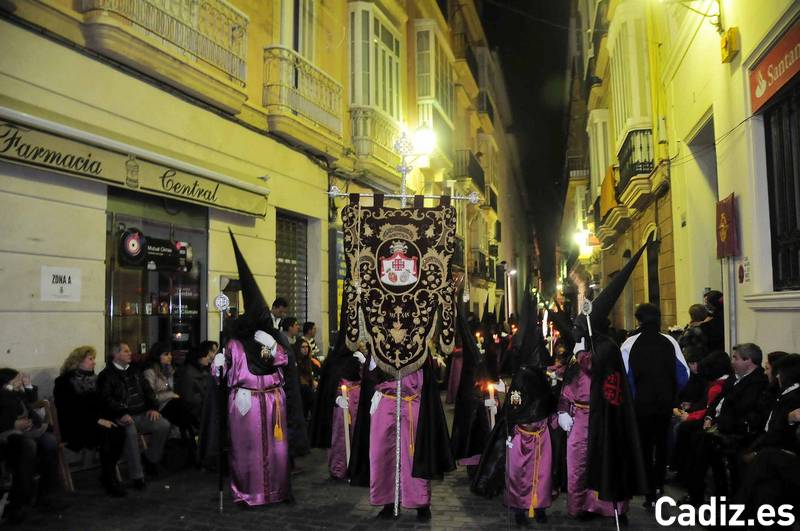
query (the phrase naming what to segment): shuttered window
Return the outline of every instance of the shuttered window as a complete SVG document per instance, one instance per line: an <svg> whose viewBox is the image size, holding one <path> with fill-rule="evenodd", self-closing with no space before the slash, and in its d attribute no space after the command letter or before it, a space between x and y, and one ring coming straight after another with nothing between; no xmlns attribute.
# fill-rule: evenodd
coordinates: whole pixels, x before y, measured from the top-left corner
<svg viewBox="0 0 800 531"><path fill-rule="evenodd" d="M277 296L285 298L289 306L287 316L293 316L302 322L307 321L308 307L307 262L308 252L307 247L308 229L306 220L279 213L278 212L276 224L276 290Z"/></svg>
<svg viewBox="0 0 800 531"><path fill-rule="evenodd" d="M764 113L764 120L766 136L768 181L773 273L773 287L775 291L800 289L800 79L795 79Z"/></svg>

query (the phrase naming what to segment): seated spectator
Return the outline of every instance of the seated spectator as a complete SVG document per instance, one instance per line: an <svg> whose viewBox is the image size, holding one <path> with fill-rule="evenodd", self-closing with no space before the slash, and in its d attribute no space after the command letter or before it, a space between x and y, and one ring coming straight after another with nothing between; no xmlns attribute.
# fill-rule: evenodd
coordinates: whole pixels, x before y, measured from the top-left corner
<svg viewBox="0 0 800 531"><path fill-rule="evenodd" d="M719 394L707 409L702 431L696 434L692 445L694 448L688 481L688 502L696 505L703 504L705 493L705 476L709 466L713 469L717 496L727 495L731 486L738 487L738 468L735 456L752 442L753 437L761 431L765 418L758 406L763 392L767 385L767 379L761 366L762 360L762 351L756 344L746 343L734 346L731 361L735 378L728 378ZM732 485L728 485L725 467L725 456L731 457L728 462Z"/></svg>
<svg viewBox="0 0 800 531"><path fill-rule="evenodd" d="M192 423L195 428L199 429L204 403L213 382L209 366L218 349L218 344L213 341L203 341L196 350L191 350L187 356L185 364L181 367L176 376L175 391L184 401L192 417Z"/></svg>
<svg viewBox="0 0 800 531"><path fill-rule="evenodd" d="M705 381L707 390L701 404L684 402L676 413L676 417L679 421L675 431L675 444L671 468L677 472L677 480L686 481L689 466L691 462L692 443L695 437L702 429L708 406L713 403L722 390L731 373L731 362L726 352L717 351L705 357L699 364L694 362L698 376Z"/></svg>
<svg viewBox="0 0 800 531"><path fill-rule="evenodd" d="M706 407L708 402L706 398L709 383L709 379L707 375L700 372L699 368L705 356L702 347L691 347L684 350L684 356L690 369L689 380L686 385L678 394L678 405L681 410L687 412L693 412ZM723 352L726 361L727 361L728 373L730 369L729 357Z"/></svg>
<svg viewBox="0 0 800 531"><path fill-rule="evenodd" d="M298 320L294 317L286 317L281 320L281 324L280 328L286 336L290 344L294 345L297 339L300 334L300 324Z"/></svg>
<svg viewBox="0 0 800 531"><path fill-rule="evenodd" d="M781 390L762 432L742 459L746 466L743 480L735 502L746 504L748 517L755 515L759 507L766 504L776 507L787 503L795 507L800 503L800 442L798 426L800 417L800 358L798 354L784 355L774 363L772 368Z"/></svg>
<svg viewBox="0 0 800 531"><path fill-rule="evenodd" d="M119 497L126 495L116 476L116 465L121 455L125 438L124 430L103 415L102 401L97 388L97 376L94 371L96 352L92 346L82 346L73 350L63 363L60 374L55 381L54 396L59 422L61 436L67 447L76 452L84 448L95 448L99 450L101 466L101 482L109 495Z"/></svg>
<svg viewBox="0 0 800 531"><path fill-rule="evenodd" d="M683 350L691 347L698 348L700 357L708 352L708 347L707 340L700 326L710 316L705 306L701 304L692 304L689 309L690 320L678 340L679 344Z"/></svg>
<svg viewBox="0 0 800 531"><path fill-rule="evenodd" d="M146 368L143 374L154 393L158 404L158 412L172 424L179 427L183 441L189 450L190 461L194 464L196 457L196 444L194 436L193 417L185 401L182 397L175 392L174 377L175 371L172 361L172 353L167 343L155 343L150 349L150 354Z"/></svg>
<svg viewBox="0 0 800 531"><path fill-rule="evenodd" d="M309 343L305 338L301 338L296 344L296 360L301 394L303 405L303 414L306 419L309 419L314 400L314 390L317 385L313 375L313 367L311 355L311 347Z"/></svg>
<svg viewBox="0 0 800 531"><path fill-rule="evenodd" d="M143 465L152 474L157 474L157 465L161 460L170 429L170 423L161 416L154 391L143 375L130 365L132 352L126 343L118 342L111 347L112 359L98 376L98 384L104 407L104 416L108 416L125 429L125 450L129 474L133 481L134 488L141 490L145 488ZM147 450L140 455L139 440L139 433L147 433L151 435Z"/></svg>
<svg viewBox="0 0 800 531"><path fill-rule="evenodd" d="M775 351L768 354L765 365L765 374L768 379L768 385L763 394L760 408L764 411L771 411L781 392L774 368L788 353L783 351Z"/></svg>
<svg viewBox="0 0 800 531"><path fill-rule="evenodd" d="M33 405L37 398L37 391L32 385L28 376L11 368L1 368L0 373L0 444L13 477L9 505L6 511L11 522L18 522L24 519L35 496L40 507L58 509L60 504L53 499L57 466L57 441L54 435L47 431L48 426L42 422L42 418L33 409ZM38 493L37 497L35 477L39 473Z"/></svg>

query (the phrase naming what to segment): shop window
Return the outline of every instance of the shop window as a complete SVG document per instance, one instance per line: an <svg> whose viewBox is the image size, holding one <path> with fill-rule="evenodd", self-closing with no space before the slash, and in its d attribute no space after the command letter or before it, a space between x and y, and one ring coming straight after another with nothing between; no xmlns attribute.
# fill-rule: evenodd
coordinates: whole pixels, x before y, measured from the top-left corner
<svg viewBox="0 0 800 531"><path fill-rule="evenodd" d="M156 342L166 342L171 346L176 364L180 364L190 349L197 348L200 342L207 338L205 313L207 286L207 209L165 199L110 189L108 203L107 248L108 279L106 337L109 344L119 341L128 343L134 354L134 361L144 361L151 346Z"/></svg>
<svg viewBox="0 0 800 531"><path fill-rule="evenodd" d="M285 298L288 303L288 316L293 316L302 322L308 319L308 224L306 220L278 212L276 226L276 296Z"/></svg>
<svg viewBox="0 0 800 531"><path fill-rule="evenodd" d="M776 102L764 111L764 123L766 136L768 185L772 250L773 288L776 291L800 289L800 80L796 80L776 97Z"/></svg>
<svg viewBox="0 0 800 531"><path fill-rule="evenodd" d="M370 106L378 109L399 123L401 117L400 42L399 34L391 23L374 4L363 2L350 2L350 52L351 104L359 106Z"/></svg>

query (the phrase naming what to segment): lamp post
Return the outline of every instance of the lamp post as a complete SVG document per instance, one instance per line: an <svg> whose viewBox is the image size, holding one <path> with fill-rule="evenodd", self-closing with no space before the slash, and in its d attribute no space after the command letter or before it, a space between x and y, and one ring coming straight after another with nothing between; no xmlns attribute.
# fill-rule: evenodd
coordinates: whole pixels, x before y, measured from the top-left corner
<svg viewBox="0 0 800 531"><path fill-rule="evenodd" d="M428 156L433 152L436 142L435 134L432 129L422 126L415 131L413 138L409 137L407 131L403 130L394 145L395 151L401 156L401 162L396 168L401 175L401 207L405 208L407 200L407 179L408 175L413 169L413 165L419 158Z"/></svg>

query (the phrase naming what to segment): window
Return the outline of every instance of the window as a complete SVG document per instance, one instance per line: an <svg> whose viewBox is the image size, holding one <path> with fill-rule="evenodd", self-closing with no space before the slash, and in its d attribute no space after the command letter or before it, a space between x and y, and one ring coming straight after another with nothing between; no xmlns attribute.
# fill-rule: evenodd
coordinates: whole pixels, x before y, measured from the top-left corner
<svg viewBox="0 0 800 531"><path fill-rule="evenodd" d="M285 298L288 302L289 309L287 314L295 317L302 322L307 320L308 312L308 250L307 246L308 236L308 224L306 220L281 213L277 213L276 225L276 295Z"/></svg>
<svg viewBox="0 0 800 531"><path fill-rule="evenodd" d="M776 291L800 289L800 80L794 80L764 113L767 154L767 170L772 248L773 288Z"/></svg>
<svg viewBox="0 0 800 531"><path fill-rule="evenodd" d="M394 27L374 4L363 2L351 2L350 7L350 69L351 89L350 100L352 105L376 107L396 121L401 121L401 108L400 39Z"/></svg>
<svg viewBox="0 0 800 531"><path fill-rule="evenodd" d="M637 129L649 129L653 126L650 114L650 88L648 68L647 43L643 4L636 2L628 2L619 5L615 13L608 33L609 65L611 73L611 89L613 112L613 125L615 137L615 152L619 151L629 131Z"/></svg>
<svg viewBox="0 0 800 531"><path fill-rule="evenodd" d="M315 6L316 0L283 0L281 4L281 44L294 50L313 63L314 43L314 21L316 17Z"/></svg>
<svg viewBox="0 0 800 531"><path fill-rule="evenodd" d="M454 59L450 50L433 20L416 20L416 79L418 103L432 102L446 119L452 123L454 109L454 70L453 65Z"/></svg>
<svg viewBox="0 0 800 531"><path fill-rule="evenodd" d="M608 109L595 109L590 112L588 121L587 132L589 139L590 165L590 193L592 199L600 195L601 184L610 164L609 155Z"/></svg>

